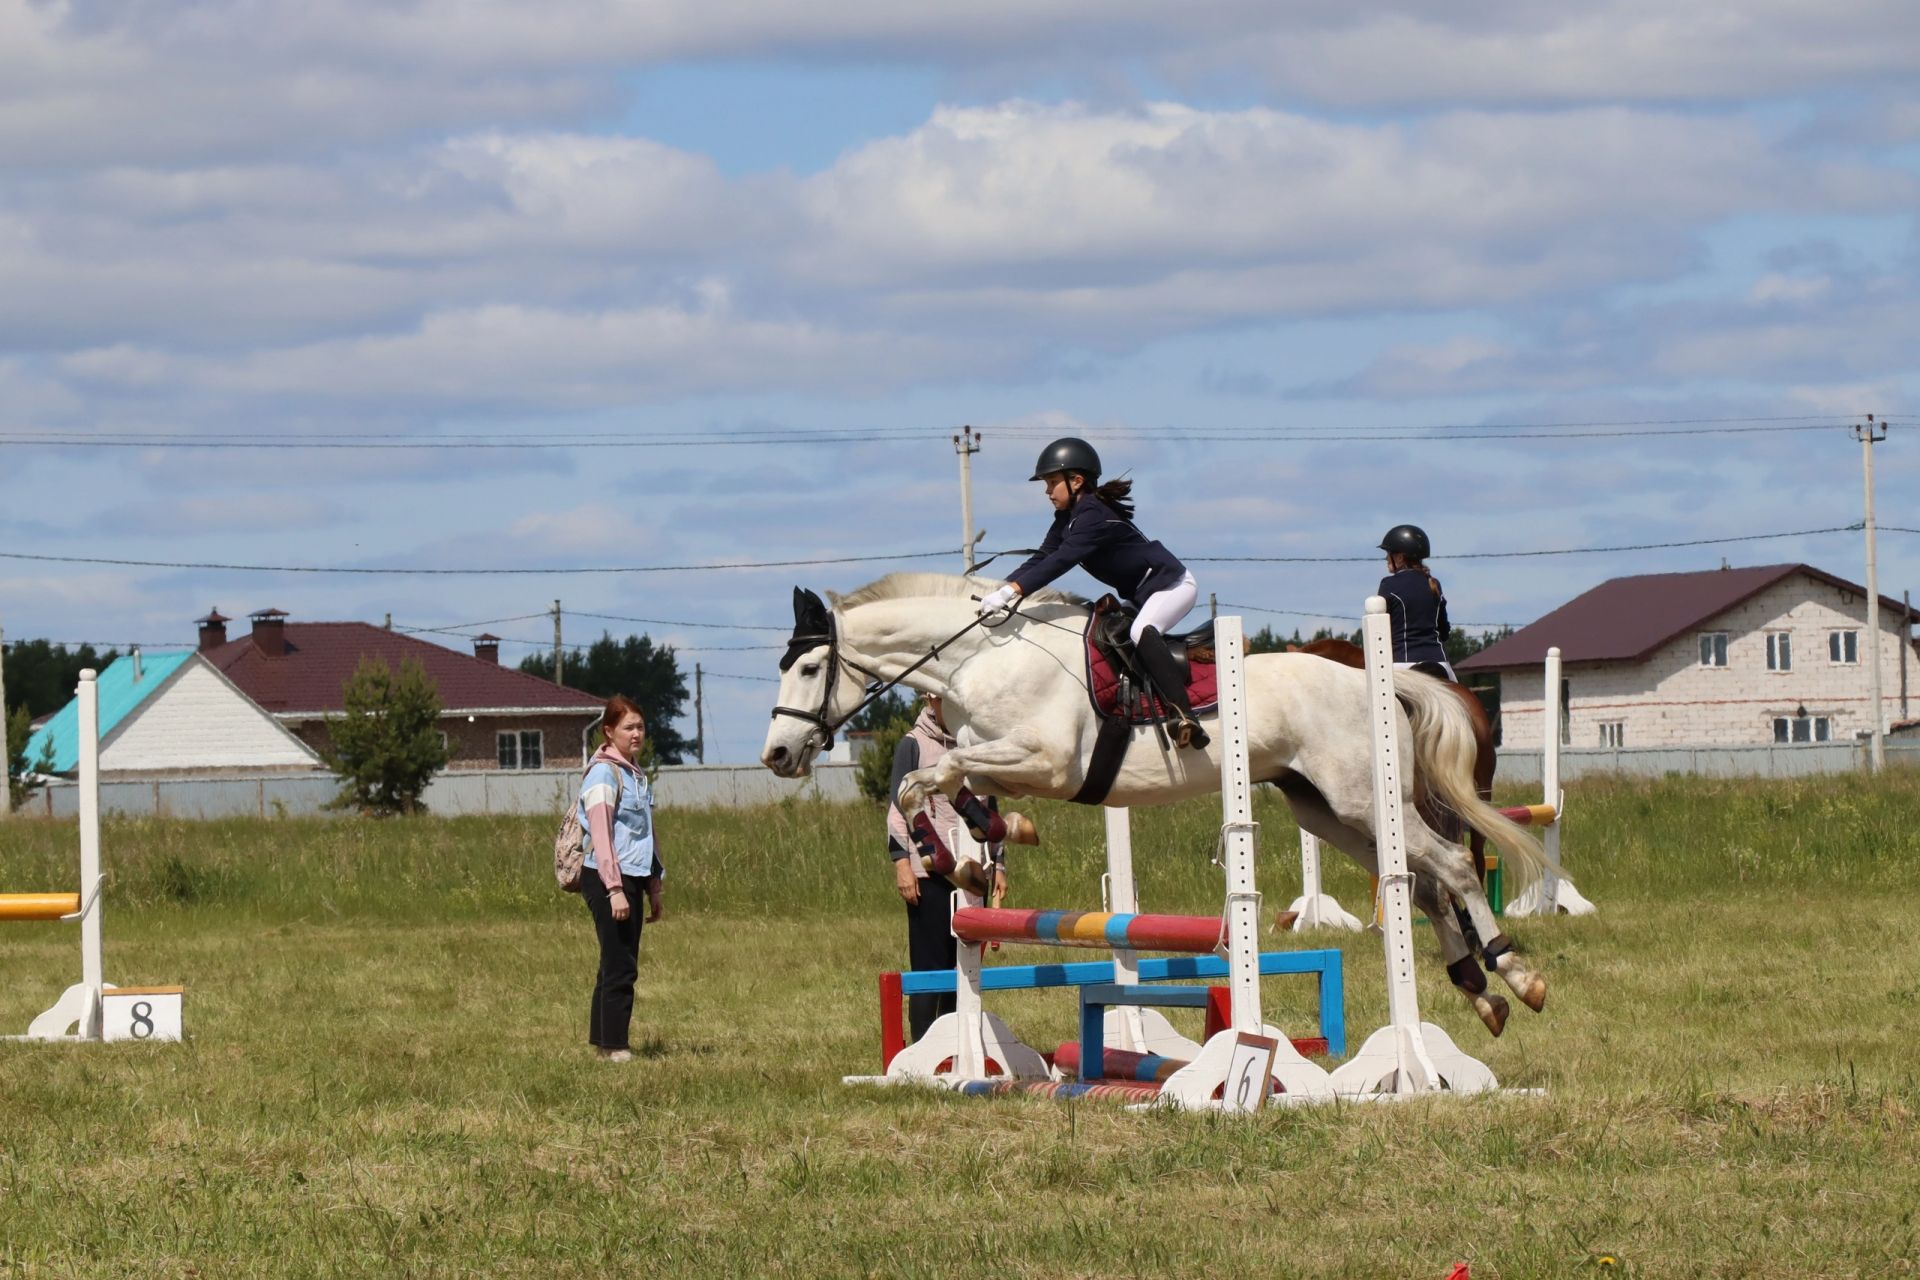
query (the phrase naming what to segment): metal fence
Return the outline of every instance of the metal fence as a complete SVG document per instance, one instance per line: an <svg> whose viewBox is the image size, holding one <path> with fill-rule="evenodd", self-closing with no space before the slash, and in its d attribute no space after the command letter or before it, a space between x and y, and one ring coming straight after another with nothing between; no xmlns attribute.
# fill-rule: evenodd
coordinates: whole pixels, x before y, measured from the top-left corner
<svg viewBox="0 0 1920 1280"><path fill-rule="evenodd" d="M340 812L325 807L339 791L339 780L329 772L154 780L103 780L99 788L102 812L126 816L162 816L205 819L244 816L320 816ZM859 793L852 764L817 764L810 779L782 780L760 765L666 766L660 770L655 789L661 807L731 808L793 800L852 801ZM557 813L580 782L578 769L555 770L444 772L436 777L422 797L430 812L443 815ZM59 781L31 798L21 813L69 819L77 814L77 784Z"/></svg>
<svg viewBox="0 0 1920 1280"><path fill-rule="evenodd" d="M1677 774L1722 778L1790 778L1863 771L1868 767L1868 746L1862 742L1741 747L1679 747L1606 750L1562 748L1560 753L1562 782L1585 775L1610 774L1654 777ZM1498 753L1497 782L1538 784L1541 779L1541 753L1537 750L1501 749ZM1920 742L1886 742L1887 767L1920 766Z"/></svg>
<svg viewBox="0 0 1920 1280"><path fill-rule="evenodd" d="M101 810L115 815L193 818L315 816L339 812L325 807L339 789L333 774L319 772L143 781L117 780L101 782ZM1562 749L1562 781L1597 774L1660 776L1672 773L1716 777L1791 778L1866 770L1867 750L1865 744L1833 743L1744 747L1686 747L1610 750ZM806 780L781 780L759 765L664 766L659 772L655 793L660 806L680 808L734 808L786 801L849 801L859 797L855 765L822 762ZM430 812L442 815L557 813L580 779L577 769L447 772L436 777L423 796ZM69 819L77 814L77 785L60 781L31 797L20 813ZM1500 750L1496 777L1502 783L1539 784L1541 774L1538 750ZM1887 742L1888 767L1920 767L1920 742Z"/></svg>

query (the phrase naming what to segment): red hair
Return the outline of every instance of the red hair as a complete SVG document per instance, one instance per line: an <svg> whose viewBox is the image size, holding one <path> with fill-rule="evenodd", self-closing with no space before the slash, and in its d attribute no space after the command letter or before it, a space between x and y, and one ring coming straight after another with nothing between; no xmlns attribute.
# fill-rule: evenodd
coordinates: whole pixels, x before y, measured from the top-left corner
<svg viewBox="0 0 1920 1280"><path fill-rule="evenodd" d="M642 708L624 694L615 694L607 703L601 722L603 734L609 736L627 714L632 713L640 717L642 728L646 728L646 717Z"/></svg>

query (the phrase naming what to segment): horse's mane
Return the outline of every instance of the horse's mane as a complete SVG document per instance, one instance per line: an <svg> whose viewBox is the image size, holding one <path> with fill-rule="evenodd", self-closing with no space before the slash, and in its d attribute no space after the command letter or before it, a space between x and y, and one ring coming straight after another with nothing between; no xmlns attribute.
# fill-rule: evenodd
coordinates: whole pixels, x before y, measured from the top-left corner
<svg viewBox="0 0 1920 1280"><path fill-rule="evenodd" d="M896 572L843 594L829 592L828 597L835 608L848 609L871 603L908 598L967 598L984 594L1000 584L997 580L974 577L923 572ZM1089 600L1075 594L1051 588L1042 588L1025 597L1029 603L1056 603L1082 608L1090 607Z"/></svg>

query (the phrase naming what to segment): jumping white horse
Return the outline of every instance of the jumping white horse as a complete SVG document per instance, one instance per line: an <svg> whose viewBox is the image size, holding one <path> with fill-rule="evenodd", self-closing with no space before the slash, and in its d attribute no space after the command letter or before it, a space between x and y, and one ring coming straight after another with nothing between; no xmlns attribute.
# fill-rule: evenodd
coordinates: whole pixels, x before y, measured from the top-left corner
<svg viewBox="0 0 1920 1280"><path fill-rule="evenodd" d="M976 599L998 583L945 575L898 572L834 599L831 611L812 593L795 588L795 624L762 762L781 777L805 776L838 727L863 703L869 682L893 681L942 698L943 718L958 744L936 764L907 775L897 799L911 813L933 792L1071 799L1084 781L1098 731L1084 673L1088 602L1057 590L1035 591L1012 614L976 625ZM1544 858L1534 838L1476 795L1472 771L1476 745L1467 713L1442 683L1423 674L1395 672L1401 742L1413 744L1402 812L1416 899L1437 932L1450 977L1495 1036L1503 1029L1509 1006L1487 986L1447 895L1464 904L1487 962L1531 1009L1543 1007L1547 983L1512 948L1480 887L1468 850L1436 834L1418 815L1414 800L1424 786L1501 848L1521 884L1538 875ZM1372 775L1364 673L1309 654L1251 654L1245 663L1252 776L1279 786L1300 825L1374 871ZM1163 804L1219 790L1222 741L1202 750L1165 747L1150 725L1137 728L1120 772L1103 803L1119 807Z"/></svg>

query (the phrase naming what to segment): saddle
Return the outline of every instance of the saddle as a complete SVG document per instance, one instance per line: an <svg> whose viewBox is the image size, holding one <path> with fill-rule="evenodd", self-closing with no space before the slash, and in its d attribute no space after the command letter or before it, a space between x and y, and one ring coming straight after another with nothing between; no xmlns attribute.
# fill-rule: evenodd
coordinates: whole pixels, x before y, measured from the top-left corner
<svg viewBox="0 0 1920 1280"><path fill-rule="evenodd" d="M1150 724L1166 719L1169 713L1140 666L1129 632L1136 612L1109 593L1097 602L1086 632L1088 684L1095 711L1104 719L1117 719L1129 725ZM1213 708L1218 700L1212 619L1181 635L1163 637L1181 672L1192 709L1197 713Z"/></svg>
<svg viewBox="0 0 1920 1280"><path fill-rule="evenodd" d="M1129 634L1135 612L1109 594L1096 603L1085 633L1087 684L1097 723L1096 739L1085 779L1072 802L1100 805L1111 790L1133 736L1135 726L1162 723L1170 713L1141 668ZM1164 637L1185 681L1191 709L1198 714L1218 704L1217 668L1214 659L1212 620L1186 634Z"/></svg>

